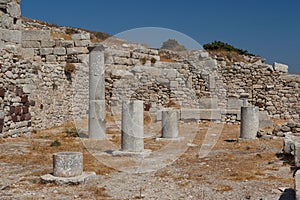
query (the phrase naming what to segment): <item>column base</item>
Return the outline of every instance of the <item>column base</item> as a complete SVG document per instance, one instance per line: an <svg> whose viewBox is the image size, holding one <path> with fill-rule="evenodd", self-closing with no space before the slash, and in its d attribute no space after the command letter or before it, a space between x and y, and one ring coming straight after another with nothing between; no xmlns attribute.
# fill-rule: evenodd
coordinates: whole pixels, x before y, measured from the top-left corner
<svg viewBox="0 0 300 200"><path fill-rule="evenodd" d="M145 150L141 152L134 152L119 150L113 151L112 154L114 156L127 157L131 157L144 158L148 156L152 153L152 151L148 149Z"/></svg>
<svg viewBox="0 0 300 200"><path fill-rule="evenodd" d="M178 137L174 138L157 138L154 140L158 142L161 141L172 141L177 142L185 140L184 139L184 137Z"/></svg>
<svg viewBox="0 0 300 200"><path fill-rule="evenodd" d="M51 175L53 174L48 174L41 176L41 179L43 183L47 183L64 184L75 184L73 185L82 184L88 182L88 181L93 179L96 178L96 173L94 172L83 172L81 175L73 177L58 177Z"/></svg>

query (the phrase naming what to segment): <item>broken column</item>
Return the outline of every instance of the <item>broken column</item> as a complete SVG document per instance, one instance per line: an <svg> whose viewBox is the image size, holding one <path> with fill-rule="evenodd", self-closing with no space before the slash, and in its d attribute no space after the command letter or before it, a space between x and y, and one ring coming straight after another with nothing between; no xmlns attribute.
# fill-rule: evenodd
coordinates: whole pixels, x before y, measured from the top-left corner
<svg viewBox="0 0 300 200"><path fill-rule="evenodd" d="M249 106L247 107L241 107L241 117L240 134L240 138L247 139L255 139L257 135L257 133L259 129L259 111L258 107Z"/></svg>
<svg viewBox="0 0 300 200"><path fill-rule="evenodd" d="M94 139L101 139L105 138L106 131L106 127L105 112L106 112L105 105L105 74L104 51L104 46L97 46L91 50L89 56L89 123L88 128L89 138Z"/></svg>
<svg viewBox="0 0 300 200"><path fill-rule="evenodd" d="M93 178L96 176L95 172L83 172L83 154L80 152L60 152L53 154L53 174L49 174L41 176L42 181L47 183L48 182L53 182L59 184L77 184L84 183Z"/></svg>
<svg viewBox="0 0 300 200"><path fill-rule="evenodd" d="M83 158L82 153L78 152L61 152L53 154L53 175L59 177L72 177L81 175L83 171Z"/></svg>
<svg viewBox="0 0 300 200"><path fill-rule="evenodd" d="M182 137L178 137L179 133L178 129L179 129L178 125L179 115L178 110L170 109L165 109L163 110L162 111L162 137L158 138L156 138L156 141L179 141L185 139Z"/></svg>
<svg viewBox="0 0 300 200"><path fill-rule="evenodd" d="M144 110L143 105L143 101L134 100L136 101L129 100L126 100L122 102L122 122L121 126L122 136L121 150L119 151L115 151L114 150L113 155L123 155L127 156L142 155L148 154L151 152L148 150L144 151L144 119L143 112Z"/></svg>
<svg viewBox="0 0 300 200"><path fill-rule="evenodd" d="M178 113L176 110L168 109L167 109L162 111L162 138L177 138L178 136Z"/></svg>
<svg viewBox="0 0 300 200"><path fill-rule="evenodd" d="M299 140L295 140L297 141L294 141L294 153L295 165L298 169L300 166L300 142Z"/></svg>

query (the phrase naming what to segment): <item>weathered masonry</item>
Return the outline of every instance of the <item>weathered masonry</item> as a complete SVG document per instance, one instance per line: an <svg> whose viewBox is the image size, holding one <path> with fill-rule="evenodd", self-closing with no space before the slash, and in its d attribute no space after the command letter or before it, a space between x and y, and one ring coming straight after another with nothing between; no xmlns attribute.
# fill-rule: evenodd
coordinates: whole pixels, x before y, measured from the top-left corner
<svg viewBox="0 0 300 200"><path fill-rule="evenodd" d="M110 111L113 106L120 106L123 99L140 100L145 102L145 110L155 113L166 107L173 107L180 108L180 119L212 119L230 122L240 121L240 108L243 102L241 98L246 95L250 104L259 107L260 111L265 111L272 117L290 119L299 119L300 109L300 80L299 75L288 75L286 67L278 64L271 66L259 61L252 63L245 63L241 62L227 65L220 59L211 58L206 51L188 51L181 55L177 53L161 50L149 49L137 44L131 44L119 41L115 43L106 41L105 58L105 99L107 111ZM31 20L22 20L20 16L20 0L0 0L0 133L0 137L12 137L27 134L33 129L46 128L59 125L67 121L87 118L88 102L89 47L95 45L92 35L88 32L81 30L70 32L69 28L53 26Z"/></svg>

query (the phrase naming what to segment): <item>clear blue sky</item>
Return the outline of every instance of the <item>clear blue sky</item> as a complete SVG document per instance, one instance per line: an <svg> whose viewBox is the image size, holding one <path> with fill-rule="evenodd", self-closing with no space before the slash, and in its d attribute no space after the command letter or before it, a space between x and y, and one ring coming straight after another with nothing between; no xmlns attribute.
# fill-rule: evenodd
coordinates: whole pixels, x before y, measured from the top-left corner
<svg viewBox="0 0 300 200"><path fill-rule="evenodd" d="M209 43L215 40L220 40L246 50L267 59L267 63L272 63L275 61L288 64L290 73L300 73L300 0L289 0L287 1L279 0L190 0L181 1L171 0L87 0L21 0L21 7L22 15L26 17L40 20L55 24L83 28L91 30L104 32L114 35L131 29L143 27L160 27L174 30L185 34L201 44Z"/></svg>

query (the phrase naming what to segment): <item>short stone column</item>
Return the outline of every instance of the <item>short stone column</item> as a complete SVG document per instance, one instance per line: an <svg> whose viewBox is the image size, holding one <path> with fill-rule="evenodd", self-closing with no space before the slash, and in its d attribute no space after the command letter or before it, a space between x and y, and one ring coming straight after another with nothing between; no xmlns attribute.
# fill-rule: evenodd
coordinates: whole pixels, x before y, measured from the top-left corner
<svg viewBox="0 0 300 200"><path fill-rule="evenodd" d="M83 172L83 154L80 152L59 152L53 154L53 174L48 174L41 176L42 181L46 183L51 182L53 182L59 184L77 184L84 183L91 179L95 178L96 176L95 172Z"/></svg>
<svg viewBox="0 0 300 200"><path fill-rule="evenodd" d="M124 151L140 152L144 151L144 129L143 124L144 126L143 105L143 101L123 101L122 104L122 122L121 126L122 132L122 144L121 149Z"/></svg>
<svg viewBox="0 0 300 200"><path fill-rule="evenodd" d="M183 137L180 138L178 137L179 133L179 125L178 127L179 114L177 110L171 109L165 109L163 110L162 111L162 124L161 122L162 128L162 137L160 138L156 138L156 141L163 141L167 140L174 141L178 141L183 139Z"/></svg>
<svg viewBox="0 0 300 200"><path fill-rule="evenodd" d="M89 138L94 139L101 139L105 138L106 132L106 124L105 115L106 111L105 106L105 73L104 50L104 46L97 46L92 48L89 55L89 119L88 128Z"/></svg>
<svg viewBox="0 0 300 200"><path fill-rule="evenodd" d="M300 171L298 170L297 170L294 176L294 184L295 196L295 200L300 200Z"/></svg>
<svg viewBox="0 0 300 200"><path fill-rule="evenodd" d="M151 152L148 150L144 151L144 117L143 112L144 110L143 105L143 101L138 101L126 100L122 102L122 115L121 134L122 140L121 145L121 149L122 150L113 152L113 155L118 155L133 156L138 155L136 156L148 154Z"/></svg>
<svg viewBox="0 0 300 200"><path fill-rule="evenodd" d="M175 110L169 109L167 109L162 111L162 137L165 138L177 138L178 136L178 112Z"/></svg>
<svg viewBox="0 0 300 200"><path fill-rule="evenodd" d="M245 139L255 139L257 135L257 133L259 129L259 111L258 107L248 106L250 107L241 107L241 117L240 134L240 138Z"/></svg>
<svg viewBox="0 0 300 200"><path fill-rule="evenodd" d="M294 152L295 166L298 168L300 168L300 142L299 140L295 140L297 141L294 141Z"/></svg>
<svg viewBox="0 0 300 200"><path fill-rule="evenodd" d="M53 154L53 175L57 177L72 177L81 175L83 171L83 158L82 153L78 152L61 152Z"/></svg>

